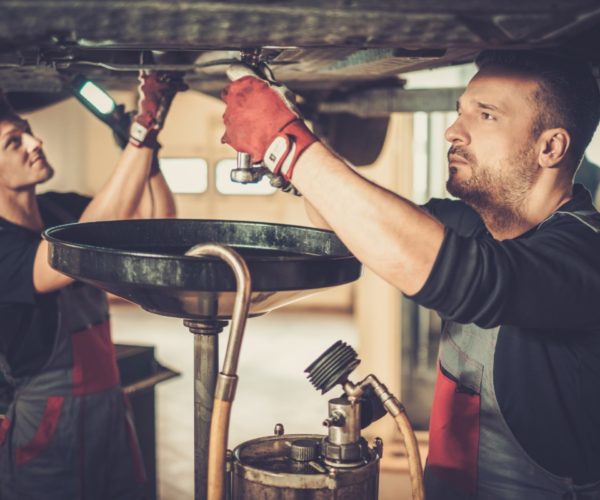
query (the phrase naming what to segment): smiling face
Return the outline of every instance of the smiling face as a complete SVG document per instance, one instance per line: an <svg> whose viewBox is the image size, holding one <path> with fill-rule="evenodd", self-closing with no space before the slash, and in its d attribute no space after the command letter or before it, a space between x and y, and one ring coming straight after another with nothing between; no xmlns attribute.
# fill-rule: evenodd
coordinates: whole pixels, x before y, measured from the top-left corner
<svg viewBox="0 0 600 500"><path fill-rule="evenodd" d="M533 135L537 112L533 96L539 84L531 78L490 67L482 70L472 79L458 103L458 117L446 132L445 137L451 144L448 154L449 172L447 188L450 193L462 199L481 212L485 210L503 212L505 216L518 215L519 209L539 175L540 169L537 162L536 139Z"/></svg>
<svg viewBox="0 0 600 500"><path fill-rule="evenodd" d="M34 136L27 122L22 120L0 122L0 188L18 191L31 188L36 185L44 182L52 177L53 170L46 160L42 147L42 141Z"/></svg>

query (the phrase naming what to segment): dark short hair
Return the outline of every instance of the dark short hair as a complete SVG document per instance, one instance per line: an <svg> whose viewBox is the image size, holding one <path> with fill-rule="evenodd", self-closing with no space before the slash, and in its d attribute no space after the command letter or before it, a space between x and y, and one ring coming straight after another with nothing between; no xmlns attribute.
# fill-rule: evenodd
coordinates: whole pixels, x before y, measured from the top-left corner
<svg viewBox="0 0 600 500"><path fill-rule="evenodd" d="M590 68L587 64L573 57L543 51L485 50L478 55L475 62L479 69L490 67L505 68L531 77L539 82L539 88L534 97L539 113L533 132L535 138L545 129L560 127L568 131L571 139L570 148L575 167L579 165L580 161L596 130L600 117L600 91Z"/></svg>

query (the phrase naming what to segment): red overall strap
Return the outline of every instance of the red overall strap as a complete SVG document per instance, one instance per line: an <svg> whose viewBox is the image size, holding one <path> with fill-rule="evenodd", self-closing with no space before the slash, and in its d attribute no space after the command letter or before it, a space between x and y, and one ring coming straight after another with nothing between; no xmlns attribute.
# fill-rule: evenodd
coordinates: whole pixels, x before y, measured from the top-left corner
<svg viewBox="0 0 600 500"><path fill-rule="evenodd" d="M34 436L30 442L16 450L16 461L17 465L22 465L38 455L46 449L57 427L61 411L64 404L64 396L52 396L48 398L44 413L39 426Z"/></svg>
<svg viewBox="0 0 600 500"><path fill-rule="evenodd" d="M2 419L2 423L0 425L0 446L3 444L6 438L7 433L10 427L11 422L7 415Z"/></svg>
<svg viewBox="0 0 600 500"><path fill-rule="evenodd" d="M75 333L71 335L73 363L72 373L73 395L83 395L103 391L114 387L120 383L118 368L116 362L114 346L111 340L109 322L105 322Z"/></svg>

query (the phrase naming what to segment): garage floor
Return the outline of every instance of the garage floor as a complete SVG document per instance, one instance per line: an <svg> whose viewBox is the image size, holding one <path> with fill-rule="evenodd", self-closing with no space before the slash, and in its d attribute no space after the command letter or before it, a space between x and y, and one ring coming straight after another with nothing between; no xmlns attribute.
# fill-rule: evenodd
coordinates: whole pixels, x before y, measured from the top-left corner
<svg viewBox="0 0 600 500"><path fill-rule="evenodd" d="M327 412L327 397L315 391L306 379L303 370L338 338L355 345L357 335L350 315L333 313L301 313L280 311L249 320L240 359L238 374L240 378L232 413L230 432L230 447L250 439L271 434L276 423L284 423L286 433L323 433L322 421ZM183 326L181 320L153 315L135 306L120 303L112 305L113 337L115 342L155 345L158 362L183 373L181 377L160 384L157 389L157 443L159 490L161 500L184 500L193 499L193 336ZM410 498L409 480L405 472L384 472L381 477L379 500L400 500ZM225 352L227 336L224 331L220 336L220 349L221 359Z"/></svg>

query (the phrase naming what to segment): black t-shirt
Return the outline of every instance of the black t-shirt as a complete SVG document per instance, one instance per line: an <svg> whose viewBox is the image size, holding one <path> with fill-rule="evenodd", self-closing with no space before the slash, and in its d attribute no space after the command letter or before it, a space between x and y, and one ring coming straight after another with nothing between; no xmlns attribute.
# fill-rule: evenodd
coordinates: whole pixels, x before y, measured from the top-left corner
<svg viewBox="0 0 600 500"><path fill-rule="evenodd" d="M443 318L464 324L474 323L483 328L500 327L495 354L494 386L501 411L510 428L526 452L543 467L559 476L573 478L576 484L584 484L600 480L600 234L572 215L555 215L536 228L513 240L497 241L490 236L478 215L461 201L433 200L425 207L446 226L445 238L433 269L423 289L413 297L420 304L438 311ZM576 184L573 199L560 208L559 212L594 211L589 192ZM600 223L597 213L590 221Z"/></svg>
<svg viewBox="0 0 600 500"><path fill-rule="evenodd" d="M57 314L56 293L36 294L33 287L33 265L36 252L41 239L41 234L0 218L0 357L10 371L9 377L20 377L34 374L42 367L51 352L54 340L57 322ZM76 222L91 199L74 193L62 193L50 192L38 196L39 205L45 228L69 222Z"/></svg>

